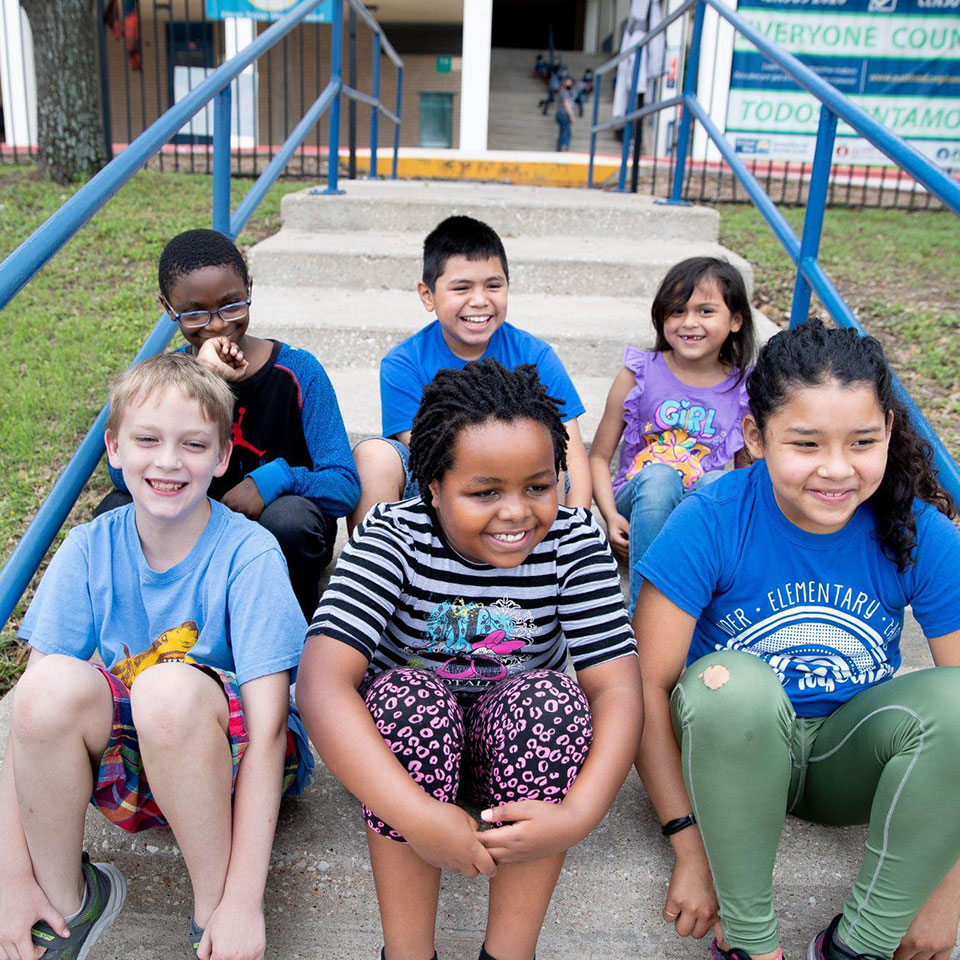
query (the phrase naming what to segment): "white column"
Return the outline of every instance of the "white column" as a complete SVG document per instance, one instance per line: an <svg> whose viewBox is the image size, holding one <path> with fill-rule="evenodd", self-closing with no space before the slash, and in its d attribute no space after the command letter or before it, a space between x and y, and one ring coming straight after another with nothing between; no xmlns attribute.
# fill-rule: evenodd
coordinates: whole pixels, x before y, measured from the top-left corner
<svg viewBox="0 0 960 960"><path fill-rule="evenodd" d="M247 67L232 84L233 103L232 114L231 147L251 148L256 145L257 105L257 65L255 61ZM225 59L229 60L251 44L256 39L256 21L250 18L230 18L224 20Z"/></svg>
<svg viewBox="0 0 960 960"><path fill-rule="evenodd" d="M492 21L492 0L464 0L462 63L460 101L460 130L459 147L461 151L486 152L488 144L489 97Z"/></svg>
<svg viewBox="0 0 960 960"><path fill-rule="evenodd" d="M697 98L701 104L707 108L711 119L721 132L725 131L726 124L733 51L736 32L730 23L723 19L712 9L708 7L705 12L698 77ZM696 123L690 156L691 160L717 162L723 158L700 124ZM724 5L737 10L738 0L722 0Z"/></svg>
<svg viewBox="0 0 960 960"><path fill-rule="evenodd" d="M21 10L18 0L0 0L0 81L5 131L5 142L10 146L25 147L36 144L37 136L37 116L36 83L33 50L32 32L26 14Z"/></svg>
<svg viewBox="0 0 960 960"><path fill-rule="evenodd" d="M583 53L596 54L598 49L600 12L600 0L587 0L585 12Z"/></svg>

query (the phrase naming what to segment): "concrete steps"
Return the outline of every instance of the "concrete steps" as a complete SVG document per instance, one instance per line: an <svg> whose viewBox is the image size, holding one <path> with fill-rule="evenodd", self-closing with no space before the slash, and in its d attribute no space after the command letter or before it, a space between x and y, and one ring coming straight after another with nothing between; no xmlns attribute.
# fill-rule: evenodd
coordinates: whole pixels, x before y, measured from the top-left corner
<svg viewBox="0 0 960 960"><path fill-rule="evenodd" d="M752 287L751 265L718 244L718 213L707 208L666 206L646 197L573 189L520 187L497 184L382 182L357 181L343 197L305 191L283 198L283 229L249 251L254 285L254 328L258 334L282 339L310 350L320 359L334 383L348 432L353 440L380 432L379 361L388 350L429 321L414 290L421 271L422 239L443 217L457 212L486 220L503 237L509 262L511 285L508 315L512 322L551 343L573 379L587 410L580 423L586 444L591 441L625 345L653 346L650 301L665 272L678 260L698 254L725 256L737 264ZM758 316L759 335L765 340L776 328Z"/></svg>
<svg viewBox="0 0 960 960"><path fill-rule="evenodd" d="M532 74L532 66L539 51L495 48L491 52L490 119L488 141L491 149L517 150L522 149L549 152L555 151L557 136L555 114L556 102L550 105L547 115L541 113L538 102L547 96L547 86ZM557 55L565 65L574 79L579 80L587 66L595 70L607 57L602 55L591 55L580 52L558 51ZM590 121L592 114L592 97L584 102L584 118L575 115L571 133L571 151L588 151ZM600 152L618 152L619 144L611 130L598 135L597 147ZM599 118L602 122L611 118L611 88L607 85L601 98Z"/></svg>

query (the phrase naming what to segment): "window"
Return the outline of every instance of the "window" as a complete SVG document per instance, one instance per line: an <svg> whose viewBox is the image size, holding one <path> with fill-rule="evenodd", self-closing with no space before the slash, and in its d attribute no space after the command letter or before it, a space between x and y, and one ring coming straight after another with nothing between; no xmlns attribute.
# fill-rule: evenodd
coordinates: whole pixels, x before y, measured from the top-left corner
<svg viewBox="0 0 960 960"><path fill-rule="evenodd" d="M453 93L420 92L420 113L419 146L423 147L446 148L452 147L453 135Z"/></svg>

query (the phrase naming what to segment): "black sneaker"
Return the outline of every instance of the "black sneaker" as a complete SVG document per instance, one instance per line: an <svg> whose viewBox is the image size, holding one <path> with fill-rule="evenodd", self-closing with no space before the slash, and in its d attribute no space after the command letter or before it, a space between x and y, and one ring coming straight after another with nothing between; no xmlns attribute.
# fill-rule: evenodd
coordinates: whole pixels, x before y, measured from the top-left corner
<svg viewBox="0 0 960 960"><path fill-rule="evenodd" d="M79 913L68 925L71 933L65 938L59 936L43 921L37 922L31 930L32 942L36 945L45 948L44 959L49 960L85 960L99 936L110 926L119 914L126 896L127 886L122 873L112 864L91 862L85 852L82 859L82 868L85 884L84 899Z"/></svg>
<svg viewBox="0 0 960 960"><path fill-rule="evenodd" d="M856 954L848 947L839 942L836 935L836 931L842 914L838 914L831 922L826 929L817 935L810 943L807 956L809 960L886 960L874 954Z"/></svg>
<svg viewBox="0 0 960 960"><path fill-rule="evenodd" d="M726 951L720 947L718 941L715 936L711 944L711 960L752 960L751 955L739 948L732 948ZM782 949L779 954L778 960L784 960Z"/></svg>

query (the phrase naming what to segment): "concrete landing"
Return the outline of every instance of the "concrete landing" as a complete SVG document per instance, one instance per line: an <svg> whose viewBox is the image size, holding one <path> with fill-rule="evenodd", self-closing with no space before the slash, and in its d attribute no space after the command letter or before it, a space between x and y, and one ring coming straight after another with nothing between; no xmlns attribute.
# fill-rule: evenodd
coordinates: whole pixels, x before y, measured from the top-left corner
<svg viewBox="0 0 960 960"><path fill-rule="evenodd" d="M709 944L679 939L660 917L671 865L670 851L635 774L631 774L607 817L592 835L570 853L541 935L538 956L545 960L703 960ZM377 960L381 941L373 884L367 859L358 805L318 762L318 777L301 798L283 802L266 895L268 957L274 960ZM87 817L86 844L93 858L113 861L129 880L130 892L122 915L93 951L91 960L186 960L185 936L191 908L190 890L183 863L169 830L151 831L132 837L108 825L94 810ZM855 876L866 828L826 828L787 818L775 874L775 895L787 957L801 960L808 940L835 915ZM486 883L447 875L441 894L437 943L440 960L475 960L482 939L486 905ZM915 621L910 616L903 636L904 670L928 666L932 663ZM9 727L12 696L0 703L0 736L5 743Z"/></svg>

